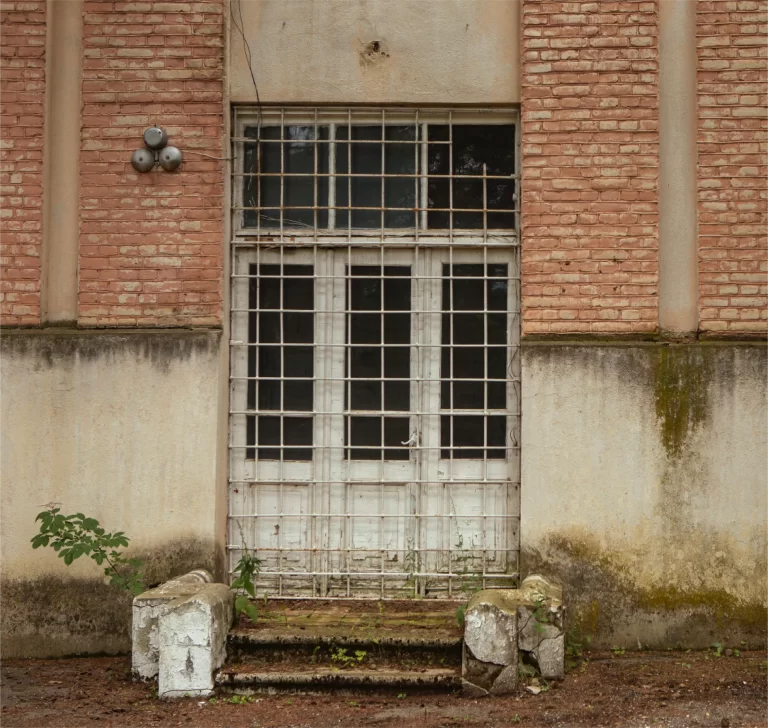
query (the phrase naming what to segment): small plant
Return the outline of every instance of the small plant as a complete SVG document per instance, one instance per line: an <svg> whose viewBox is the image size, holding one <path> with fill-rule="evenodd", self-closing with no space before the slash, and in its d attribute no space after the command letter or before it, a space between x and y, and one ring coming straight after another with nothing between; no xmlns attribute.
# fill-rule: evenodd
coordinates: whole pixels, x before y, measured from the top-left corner
<svg viewBox="0 0 768 728"><path fill-rule="evenodd" d="M246 595L238 595L235 600L235 608L236 616L243 612L254 624L258 618L258 610L250 598L255 598L254 576L258 575L261 565L261 560L244 550L241 557L232 572L236 575L231 585L231 589L235 591L241 589L245 591Z"/></svg>
<svg viewBox="0 0 768 728"><path fill-rule="evenodd" d="M128 547L130 539L122 531L108 533L100 525L97 519L86 517L82 512L66 516L62 514L60 509L52 504L44 511L37 515L35 522L40 521L39 533L31 539L33 549L51 546L68 567L73 561L84 555L88 556L99 565L104 566L104 573L109 579L109 583L134 595L140 594L145 588L141 576L142 561L135 558L125 558L121 549Z"/></svg>
<svg viewBox="0 0 768 728"><path fill-rule="evenodd" d="M614 656L620 656L624 654L625 653L625 649L621 647L615 646L611 649L611 651Z"/></svg>
<svg viewBox="0 0 768 728"><path fill-rule="evenodd" d="M331 649L331 658L332 662L339 664L343 667L348 667L355 664L359 664L363 662L367 656L367 652L362 650L356 650L352 655L348 655L346 649L336 647Z"/></svg>
<svg viewBox="0 0 768 728"><path fill-rule="evenodd" d="M465 606L460 606L456 609L455 616L458 627L463 628L465 621Z"/></svg>
<svg viewBox="0 0 768 728"><path fill-rule="evenodd" d="M406 699L407 697L407 693L403 692L399 693L398 692L397 698L400 699Z"/></svg>
<svg viewBox="0 0 768 728"><path fill-rule="evenodd" d="M521 721L520 716L517 714L515 714L512 719L512 723L519 724Z"/></svg>
<svg viewBox="0 0 768 728"><path fill-rule="evenodd" d="M711 647L716 657L723 657L724 647L723 643L717 642L712 643Z"/></svg>
<svg viewBox="0 0 768 728"><path fill-rule="evenodd" d="M232 695L232 696L220 699L222 703L226 703L234 705L245 705L254 702L254 698L250 696L246 695Z"/></svg>

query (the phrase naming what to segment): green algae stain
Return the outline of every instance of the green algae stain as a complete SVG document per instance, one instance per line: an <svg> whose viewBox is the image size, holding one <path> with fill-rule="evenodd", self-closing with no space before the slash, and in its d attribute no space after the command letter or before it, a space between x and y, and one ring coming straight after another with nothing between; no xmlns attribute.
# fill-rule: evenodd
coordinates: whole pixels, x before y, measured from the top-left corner
<svg viewBox="0 0 768 728"><path fill-rule="evenodd" d="M699 347L685 346L669 346L658 349L655 364L655 410L660 423L662 442L670 458L677 458L681 453L688 437L693 431L707 417L707 393L709 368L706 354Z"/></svg>

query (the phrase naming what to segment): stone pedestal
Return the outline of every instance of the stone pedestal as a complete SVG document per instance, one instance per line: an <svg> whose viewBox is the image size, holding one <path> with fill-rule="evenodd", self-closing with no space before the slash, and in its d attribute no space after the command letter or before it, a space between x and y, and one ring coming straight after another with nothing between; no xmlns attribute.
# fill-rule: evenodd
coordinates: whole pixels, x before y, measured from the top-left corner
<svg viewBox="0 0 768 728"><path fill-rule="evenodd" d="M159 656L158 631L158 621L167 604L181 597L193 595L206 584L214 582L210 572L200 569L188 573L170 580L155 588L147 591L134 598L132 610L132 671L135 679L152 679L158 675Z"/></svg>
<svg viewBox="0 0 768 728"><path fill-rule="evenodd" d="M462 667L462 683L464 695L472 697L509 694L517 689L518 659L522 659L536 668L545 679L561 679L564 673L564 646L562 588L537 575L532 575L524 580L519 589L498 589L480 591L471 598L465 613L465 628Z"/></svg>
<svg viewBox="0 0 768 728"><path fill-rule="evenodd" d="M134 679L149 679L158 676L158 693L161 698L173 698L189 696L209 696L215 687L213 673L226 661L226 639L234 617L234 593L226 584L215 584L208 571L198 570L167 582L136 597L133 602L132 649L132 668Z"/></svg>
<svg viewBox="0 0 768 728"><path fill-rule="evenodd" d="M194 595L180 598L168 604L166 609L159 619L159 669L158 694L160 698L197 697L207 697L213 693L214 683L214 673L226 661L226 639L233 620L235 593L224 584L206 584Z"/></svg>

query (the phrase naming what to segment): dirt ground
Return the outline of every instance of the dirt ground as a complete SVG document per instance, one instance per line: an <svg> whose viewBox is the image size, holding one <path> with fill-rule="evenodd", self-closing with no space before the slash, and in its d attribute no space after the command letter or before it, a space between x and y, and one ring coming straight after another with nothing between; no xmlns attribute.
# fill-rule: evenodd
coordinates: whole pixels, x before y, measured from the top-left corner
<svg viewBox="0 0 768 728"><path fill-rule="evenodd" d="M561 683L552 683L537 696L523 689L515 696L475 700L453 695L406 695L361 693L352 695L264 695L245 699L239 704L216 700L185 699L172 702L157 701L155 685L130 682L130 657L78 658L55 660L5 660L0 666L0 724L5 728L99 726L183 726L219 728L311 728L371 726L407 728L546 726L580 727L619 726L629 728L696 727L741 728L768 725L766 715L768 662L764 653L744 652L738 657L718 657L711 652L665 652L587 653Z"/></svg>

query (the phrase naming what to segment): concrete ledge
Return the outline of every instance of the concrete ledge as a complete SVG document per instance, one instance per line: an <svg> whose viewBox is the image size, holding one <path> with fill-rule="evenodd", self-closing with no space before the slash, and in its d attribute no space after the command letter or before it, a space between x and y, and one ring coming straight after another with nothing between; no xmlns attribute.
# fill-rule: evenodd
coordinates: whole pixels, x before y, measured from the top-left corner
<svg viewBox="0 0 768 728"><path fill-rule="evenodd" d="M195 594L205 585L213 582L212 574L202 569L198 569L176 578L172 579L157 587L149 590L134 598L132 610L132 671L135 679L150 679L158 676L159 664L159 619L169 603Z"/></svg>
<svg viewBox="0 0 768 728"><path fill-rule="evenodd" d="M167 604L159 619L158 635L159 649L159 675L158 694L160 698L195 697L205 697L212 694L214 686L214 673L226 661L226 638L234 616L234 592L225 584L205 584L193 595L181 597Z"/></svg>

